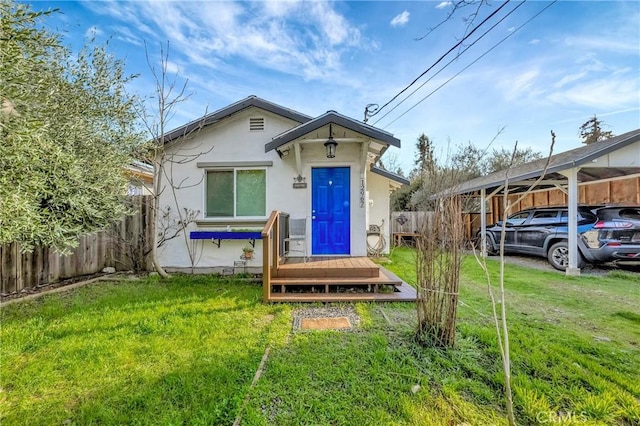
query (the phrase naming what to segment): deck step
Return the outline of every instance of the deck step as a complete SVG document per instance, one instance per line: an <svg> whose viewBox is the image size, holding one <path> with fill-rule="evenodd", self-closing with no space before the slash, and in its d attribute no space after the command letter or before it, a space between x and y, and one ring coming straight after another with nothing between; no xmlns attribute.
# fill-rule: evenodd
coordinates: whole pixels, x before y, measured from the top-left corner
<svg viewBox="0 0 640 426"><path fill-rule="evenodd" d="M271 293L270 302L301 302L305 303L320 302L411 302L416 300L416 290L412 287L407 285L397 287L397 291L390 293Z"/></svg>
<svg viewBox="0 0 640 426"><path fill-rule="evenodd" d="M299 286L330 285L371 285L375 284L382 285L392 285L397 286L402 285L402 280L390 278L379 272L378 277L346 277L326 278L304 277L282 278L280 277L271 279L271 285L295 285Z"/></svg>
<svg viewBox="0 0 640 426"><path fill-rule="evenodd" d="M367 258L311 258L305 263L302 258L290 258L283 264L279 265L277 273L277 278L345 278L366 277L375 278L379 276L379 267L372 262Z"/></svg>

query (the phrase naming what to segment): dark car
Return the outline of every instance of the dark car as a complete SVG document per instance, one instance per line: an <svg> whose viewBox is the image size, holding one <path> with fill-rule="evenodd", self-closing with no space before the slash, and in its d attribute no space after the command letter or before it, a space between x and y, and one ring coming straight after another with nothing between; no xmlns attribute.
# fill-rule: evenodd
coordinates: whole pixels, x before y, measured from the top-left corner
<svg viewBox="0 0 640 426"><path fill-rule="evenodd" d="M586 262L593 263L628 260L640 260L640 207L628 207L578 206L578 267L583 268ZM568 265L568 208L564 206L556 207L530 208L511 215L506 222L505 242L504 247L506 253L526 254L546 257L554 268L564 271ZM486 245L488 254L495 254L499 249L502 222L487 227Z"/></svg>
<svg viewBox="0 0 640 426"><path fill-rule="evenodd" d="M623 261L640 261L640 206L606 206L593 209L598 218L592 229L582 234L582 238L587 246L591 262Z"/></svg>

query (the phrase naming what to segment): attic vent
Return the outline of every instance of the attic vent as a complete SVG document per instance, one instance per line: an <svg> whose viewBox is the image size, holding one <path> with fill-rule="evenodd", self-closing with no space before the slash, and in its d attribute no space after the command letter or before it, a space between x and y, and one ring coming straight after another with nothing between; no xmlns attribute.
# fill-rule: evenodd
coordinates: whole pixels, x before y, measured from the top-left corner
<svg viewBox="0 0 640 426"><path fill-rule="evenodd" d="M265 118L263 117L252 117L254 118L249 118L249 127L250 131L261 131L265 129Z"/></svg>

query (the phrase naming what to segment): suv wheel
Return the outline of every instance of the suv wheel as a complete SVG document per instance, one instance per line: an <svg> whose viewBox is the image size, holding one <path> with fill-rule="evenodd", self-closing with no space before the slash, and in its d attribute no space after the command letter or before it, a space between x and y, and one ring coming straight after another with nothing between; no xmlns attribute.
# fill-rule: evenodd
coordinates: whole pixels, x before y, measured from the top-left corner
<svg viewBox="0 0 640 426"><path fill-rule="evenodd" d="M491 236L489 234L485 234L485 247L487 255L492 256L490 255L495 255L497 252L494 247L493 244L493 240ZM475 246L477 250L481 250L482 246L482 236L479 232L476 237L476 242Z"/></svg>
<svg viewBox="0 0 640 426"><path fill-rule="evenodd" d="M494 249L493 240L491 236L487 234L485 237L485 247L487 255L492 256L490 255L494 255L498 252Z"/></svg>
<svg viewBox="0 0 640 426"><path fill-rule="evenodd" d="M552 245L548 252L547 256L548 260L553 267L558 270L565 271L569 264L569 256L568 245L567 241L561 241ZM577 267L582 269L585 265L585 261L580 252L578 251Z"/></svg>

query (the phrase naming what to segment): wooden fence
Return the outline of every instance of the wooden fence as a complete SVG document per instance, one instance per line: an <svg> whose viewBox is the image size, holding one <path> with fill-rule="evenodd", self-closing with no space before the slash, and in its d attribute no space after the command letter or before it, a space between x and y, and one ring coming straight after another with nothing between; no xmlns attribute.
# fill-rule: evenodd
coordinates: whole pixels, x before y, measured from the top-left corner
<svg viewBox="0 0 640 426"><path fill-rule="evenodd" d="M121 270L133 269L135 263L143 263L143 268L147 267L148 260L140 257L148 250L151 237L153 215L151 206L152 196L132 196L129 201L135 213L112 225L111 229L84 235L79 238L77 247L68 255L63 255L47 247L37 247L31 252L22 253L18 242L0 246L0 293L4 296L52 284L64 280L97 273L108 266Z"/></svg>
<svg viewBox="0 0 640 426"><path fill-rule="evenodd" d="M640 205L640 177L633 177L603 182L583 183L579 185L579 203L588 205L626 203ZM566 205L568 201L567 196L564 192L558 189L542 190L532 192L526 196L512 209L512 213L531 207L537 207L559 205ZM404 233L410 234L418 232L420 220L424 220L424 212L391 212L391 223L392 235ZM464 213L465 237L469 240L473 240L481 226L481 217L479 213ZM486 216L487 224L492 224L502 219L503 203L501 196L491 197ZM510 200L515 201L519 196L514 194L509 196Z"/></svg>

